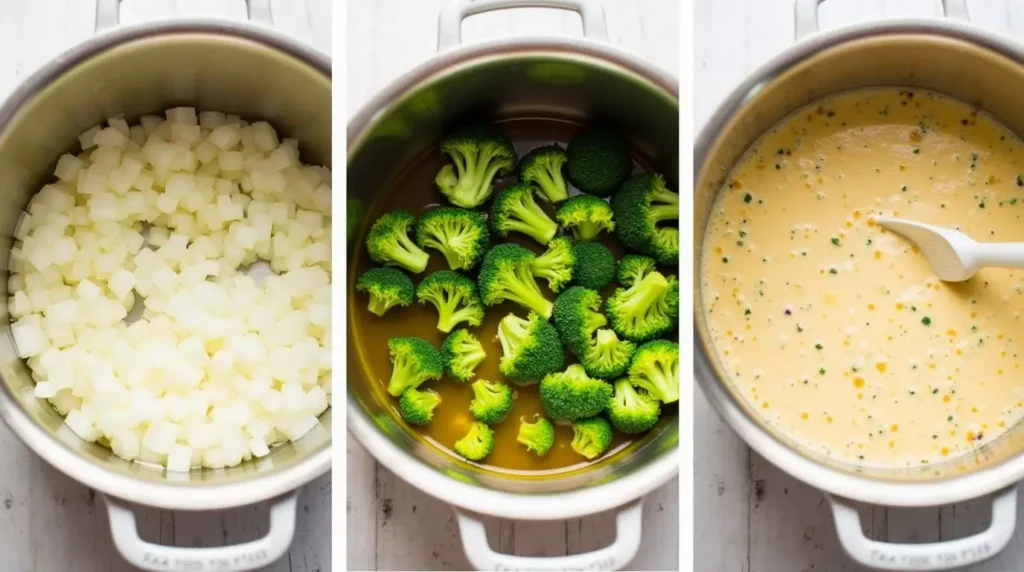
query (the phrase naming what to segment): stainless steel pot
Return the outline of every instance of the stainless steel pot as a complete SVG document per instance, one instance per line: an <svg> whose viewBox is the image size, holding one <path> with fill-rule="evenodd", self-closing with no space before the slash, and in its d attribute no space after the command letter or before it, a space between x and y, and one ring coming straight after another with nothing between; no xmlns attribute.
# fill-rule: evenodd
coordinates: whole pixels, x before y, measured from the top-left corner
<svg viewBox="0 0 1024 572"><path fill-rule="evenodd" d="M228 21L184 19L117 28L119 0L99 0L96 29L100 33L56 58L21 84L0 108L0 186L6 198L0 208L0 261L6 271L16 221L33 194L50 178L59 155L74 150L78 133L119 113L130 119L180 105L230 112L251 119L264 119L301 142L304 160L331 165L331 63L327 56L263 26ZM36 453L60 471L105 495L116 547L132 564L148 570L239 571L260 568L284 555L293 537L298 489L330 469L331 409L324 413L319 426L297 442L274 449L268 457L224 470L200 470L189 473L171 473L118 458L107 448L79 440L47 402L34 398L31 374L15 352L10 335L6 304L0 304L0 378L0 417ZM263 538L240 545L205 548L165 547L140 540L129 503L172 510L216 510L257 503L272 498L269 533ZM257 23L270 24L269 0L250 0L249 15ZM0 280L0 299L6 299L7 280Z"/></svg>
<svg viewBox="0 0 1024 572"><path fill-rule="evenodd" d="M678 82L639 58L608 46L602 8L586 0L477 0L452 3L441 13L439 23L439 54L383 89L354 116L348 126L348 195L350 219L398 174L399 167L427 149L466 112L477 112L493 119L532 117L566 119L579 122L598 117L615 122L670 180L678 176ZM678 419L663 425L639 443L611 459L582 470L550 478L514 476L475 469L412 437L375 396L357 359L350 336L348 372L348 429L377 460L409 483L454 506L469 561L480 570L512 570L616 569L628 564L640 542L641 498L677 474ZM618 536L612 545L592 553L554 558L526 558L495 553L488 545L483 524L476 513L511 519L543 520L572 518L617 508ZM574 11L582 15L585 38L515 38L459 46L461 21L469 15L514 7L549 7ZM349 251L359 247L350 231Z"/></svg>
<svg viewBox="0 0 1024 572"><path fill-rule="evenodd" d="M883 470L855 466L808 452L771 426L736 391L712 349L699 291L694 303L695 377L706 397L727 423L758 453L788 473L824 491L831 505L840 541L851 557L865 566L889 570L942 570L958 568L992 557L1008 544L1015 528L1017 485L1024 477L1024 423L970 455L919 468ZM797 0L795 8L797 44L756 71L730 94L702 130L695 144L694 229L694 260L699 260L711 207L728 173L746 150L764 131L797 109L829 94L870 86L912 86L942 92L986 110L1018 133L1024 133L1024 110L1018 99L1024 84L1024 49L1009 39L968 25L966 0L943 0L946 19L902 20L871 23L818 34L817 9L822 0ZM938 506L980 497L992 494L993 522L985 531L967 538L928 544L898 544L873 541L865 537L853 501L900 507ZM699 284L699 264L695 264L695 284Z"/></svg>

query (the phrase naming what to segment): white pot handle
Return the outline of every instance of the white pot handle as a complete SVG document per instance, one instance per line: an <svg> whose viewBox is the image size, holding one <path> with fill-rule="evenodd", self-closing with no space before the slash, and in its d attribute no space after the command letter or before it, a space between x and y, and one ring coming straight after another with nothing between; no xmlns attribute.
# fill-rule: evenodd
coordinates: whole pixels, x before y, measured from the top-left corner
<svg viewBox="0 0 1024 572"><path fill-rule="evenodd" d="M818 17L818 6L826 0L795 0L795 39L799 41L818 32L819 28ZM967 0L942 0L943 16L968 21L969 19L967 5Z"/></svg>
<svg viewBox="0 0 1024 572"><path fill-rule="evenodd" d="M592 552L574 555L551 557L527 557L503 554L493 551L489 544L484 523L471 514L456 508L455 512L464 549L470 563L476 570L551 572L594 570L619 570L625 567L637 553L640 544L642 523L642 498L620 508L616 516L616 537L611 545Z"/></svg>
<svg viewBox="0 0 1024 572"><path fill-rule="evenodd" d="M96 33L115 27L119 24L120 16L120 5L122 0L97 0L96 8L95 29ZM269 26L273 25L271 5L271 0L245 0L247 7L247 12L249 21Z"/></svg>
<svg viewBox="0 0 1024 572"><path fill-rule="evenodd" d="M1015 528L1017 508L1017 489L1016 485L995 493L992 502L992 524L984 531L969 537L933 543L911 544L885 543L869 539L864 535L857 508L845 499L826 494L833 511L838 537L843 547L852 559L863 565L877 569L893 571L941 571L962 568L991 558L1004 549L1012 538Z"/></svg>
<svg viewBox="0 0 1024 572"><path fill-rule="evenodd" d="M467 17L492 11L523 8L546 8L559 9L576 12L581 16L584 36L593 39L609 41L603 6L593 0L452 0L440 11L438 30L438 51L442 51L458 46L461 42L461 33L462 23Z"/></svg>
<svg viewBox="0 0 1024 572"><path fill-rule="evenodd" d="M121 555L131 564L143 570L154 572L246 572L264 567L278 560L287 552L294 536L298 490L270 502L270 526L266 535L257 540L229 546L207 547L178 547L155 544L145 541L139 537L134 514L129 505L113 497L105 496L114 543Z"/></svg>

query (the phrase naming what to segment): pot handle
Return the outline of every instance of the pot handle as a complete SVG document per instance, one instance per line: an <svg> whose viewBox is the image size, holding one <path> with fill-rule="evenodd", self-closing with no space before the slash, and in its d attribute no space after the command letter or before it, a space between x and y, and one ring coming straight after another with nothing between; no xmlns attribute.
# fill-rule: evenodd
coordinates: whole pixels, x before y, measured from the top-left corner
<svg viewBox="0 0 1024 572"><path fill-rule="evenodd" d="M487 538L485 524L474 515L456 508L455 512L464 549L470 563L476 570L551 572L586 570L619 570L625 567L637 553L640 544L642 524L642 498L619 508L616 517L616 536L611 545L588 553L553 557L527 557L498 553L491 549Z"/></svg>
<svg viewBox="0 0 1024 572"><path fill-rule="evenodd" d="M819 28L818 17L818 6L826 0L795 0L795 40L799 41L818 32ZM968 21L969 17L967 7L967 0L942 0L941 4L943 16Z"/></svg>
<svg viewBox="0 0 1024 572"><path fill-rule="evenodd" d="M120 24L120 5L122 0L97 0L96 8L95 29L96 33L115 27ZM249 21L269 26L273 25L271 5L271 0L245 0Z"/></svg>
<svg viewBox="0 0 1024 572"><path fill-rule="evenodd" d="M129 505L115 497L105 496L114 543L121 555L135 567L152 572L244 572L259 569L276 561L286 553L294 537L298 490L270 501L270 525L267 534L260 539L235 545L210 547L184 547L166 546L147 542L139 537L135 517Z"/></svg>
<svg viewBox="0 0 1024 572"><path fill-rule="evenodd" d="M1016 522L1017 504L1017 489L1015 485L995 493L992 502L992 520L988 529L969 537L933 543L905 544L881 542L869 539L864 535L859 515L855 506L845 499L827 494L833 513L839 540L848 555L857 562L870 568L897 571L938 571L958 569L989 559L1004 549L1013 537Z"/></svg>
<svg viewBox="0 0 1024 572"><path fill-rule="evenodd" d="M461 42L461 33L462 23L467 17L493 11L522 8L546 8L559 9L576 12L581 16L584 36L596 40L609 41L603 6L591 0L453 0L440 10L438 29L438 51L442 51L458 46Z"/></svg>

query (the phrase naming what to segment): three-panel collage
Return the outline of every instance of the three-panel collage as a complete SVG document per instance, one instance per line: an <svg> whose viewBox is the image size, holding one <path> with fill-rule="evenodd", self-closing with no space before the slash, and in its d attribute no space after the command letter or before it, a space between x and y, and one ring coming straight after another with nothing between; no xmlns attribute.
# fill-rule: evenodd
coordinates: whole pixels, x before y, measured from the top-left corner
<svg viewBox="0 0 1024 572"><path fill-rule="evenodd" d="M0 572L327 572L340 571L1021 572L1024 565L1018 486L1024 475L1024 0L0 0L0 210L0 325Z"/></svg>

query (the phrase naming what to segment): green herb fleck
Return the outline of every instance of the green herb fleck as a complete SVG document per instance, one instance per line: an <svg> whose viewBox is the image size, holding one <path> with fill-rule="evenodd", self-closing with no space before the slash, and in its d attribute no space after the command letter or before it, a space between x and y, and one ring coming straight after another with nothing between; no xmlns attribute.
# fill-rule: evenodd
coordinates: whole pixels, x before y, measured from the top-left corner
<svg viewBox="0 0 1024 572"><path fill-rule="evenodd" d="M830 268L829 272L834 275L838 274L838 272L836 268Z"/></svg>
<svg viewBox="0 0 1024 572"><path fill-rule="evenodd" d="M821 350L823 349L823 345L821 343L817 343L816 342L815 347L817 350Z"/></svg>
<svg viewBox="0 0 1024 572"><path fill-rule="evenodd" d="M926 326L930 326L931 325L931 321L930 317L926 316L922 318L921 323Z"/></svg>
<svg viewBox="0 0 1024 572"><path fill-rule="evenodd" d="M832 244L836 246L840 246L840 239L837 237L832 237L831 240Z"/></svg>
<svg viewBox="0 0 1024 572"><path fill-rule="evenodd" d="M746 193L743 198L743 199L745 203L749 203L751 202L753 198L751 194L750 193Z"/></svg>
<svg viewBox="0 0 1024 572"><path fill-rule="evenodd" d="M823 367L822 366L819 370L819 374L821 375L825 375L826 371L827 370Z"/></svg>

